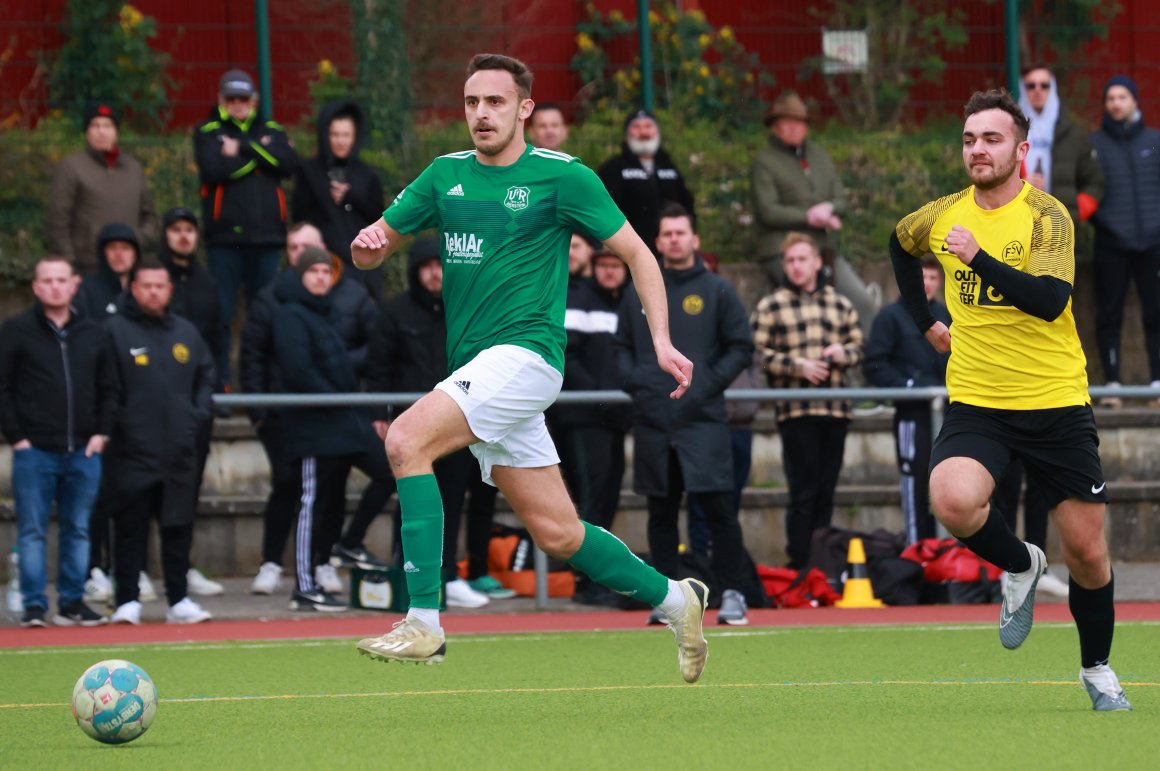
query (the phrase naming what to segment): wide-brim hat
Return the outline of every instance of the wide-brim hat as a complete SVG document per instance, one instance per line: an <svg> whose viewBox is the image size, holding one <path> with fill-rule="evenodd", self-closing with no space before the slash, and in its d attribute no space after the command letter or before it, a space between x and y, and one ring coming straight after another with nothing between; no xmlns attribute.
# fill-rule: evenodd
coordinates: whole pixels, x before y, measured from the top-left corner
<svg viewBox="0 0 1160 771"><path fill-rule="evenodd" d="M785 91L776 98L767 111L764 120L766 126L781 118L789 118L809 122L809 112L805 103L795 91Z"/></svg>

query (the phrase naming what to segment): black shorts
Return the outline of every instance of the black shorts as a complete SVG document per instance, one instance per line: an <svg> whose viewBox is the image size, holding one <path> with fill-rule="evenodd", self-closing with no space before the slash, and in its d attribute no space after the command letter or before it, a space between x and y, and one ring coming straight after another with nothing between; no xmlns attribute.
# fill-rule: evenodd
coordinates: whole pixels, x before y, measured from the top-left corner
<svg viewBox="0 0 1160 771"><path fill-rule="evenodd" d="M953 403L948 410L932 451L930 469L950 457L969 457L981 463L998 483L1014 457L1024 462L1029 485L1038 484L1050 509L1069 498L1089 502L1106 502L1108 498L1098 450L1099 438L1090 405L1037 410L1003 410Z"/></svg>

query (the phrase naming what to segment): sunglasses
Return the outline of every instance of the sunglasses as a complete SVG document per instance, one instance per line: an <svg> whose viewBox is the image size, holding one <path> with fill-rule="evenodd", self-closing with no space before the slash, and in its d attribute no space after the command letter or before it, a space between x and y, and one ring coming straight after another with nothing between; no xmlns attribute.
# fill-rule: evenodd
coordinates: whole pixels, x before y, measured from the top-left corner
<svg viewBox="0 0 1160 771"><path fill-rule="evenodd" d="M1037 89L1044 90L1050 90L1051 85L1050 82L1024 82L1024 88L1028 91L1032 91Z"/></svg>

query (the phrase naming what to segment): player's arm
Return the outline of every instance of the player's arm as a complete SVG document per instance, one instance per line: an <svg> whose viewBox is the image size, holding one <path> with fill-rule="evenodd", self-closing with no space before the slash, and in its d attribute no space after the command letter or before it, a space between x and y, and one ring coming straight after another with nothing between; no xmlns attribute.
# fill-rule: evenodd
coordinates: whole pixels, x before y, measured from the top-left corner
<svg viewBox="0 0 1160 771"><path fill-rule="evenodd" d="M626 221L614 235L604 240L604 244L626 262L632 275L633 282L644 309L659 366L677 380L678 387L670 394L671 398L680 398L691 384L693 364L672 345L669 333L667 300L662 276L655 256Z"/></svg>
<svg viewBox="0 0 1160 771"><path fill-rule="evenodd" d="M386 223L384 218L380 217L376 222L362 229L351 243L352 261L356 267L366 270L377 268L383 261L397 250L402 240L402 234L395 230Z"/></svg>

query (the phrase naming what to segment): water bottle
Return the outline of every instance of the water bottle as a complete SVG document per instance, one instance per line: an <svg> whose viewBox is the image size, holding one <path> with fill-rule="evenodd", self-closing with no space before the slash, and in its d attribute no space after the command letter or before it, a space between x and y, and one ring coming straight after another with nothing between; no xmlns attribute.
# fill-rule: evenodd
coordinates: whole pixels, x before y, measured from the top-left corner
<svg viewBox="0 0 1160 771"><path fill-rule="evenodd" d="M20 589L19 564L19 546L13 546L8 561L8 567L9 581L7 591L7 609L10 613L19 614L23 611L22 595Z"/></svg>

